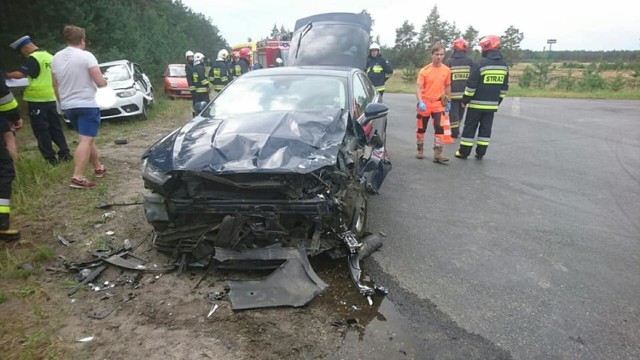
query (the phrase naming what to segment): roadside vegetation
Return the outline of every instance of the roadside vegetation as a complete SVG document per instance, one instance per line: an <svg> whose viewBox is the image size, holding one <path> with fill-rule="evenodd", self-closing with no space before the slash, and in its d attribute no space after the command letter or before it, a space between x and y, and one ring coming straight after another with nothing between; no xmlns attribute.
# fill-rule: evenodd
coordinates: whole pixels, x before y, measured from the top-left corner
<svg viewBox="0 0 640 360"><path fill-rule="evenodd" d="M60 281L58 276L51 276L50 272L56 263L58 236L73 225L86 222L87 215L96 211L96 204L105 199L108 189L104 182L99 182L95 189L87 190L74 190L69 188L68 184L73 168L73 163L62 163L57 166L50 166L41 156L25 116L25 128L17 132L20 159L16 164L17 177L13 184L12 209L12 223L23 232L20 242L0 246L0 311L3 315L0 320L0 359L68 359L74 357L74 347L56 336L56 330L68 315L69 303L65 293L69 287L77 285L76 281ZM149 120L132 119L103 122L97 142L99 148L112 144L115 139L137 136L147 136L146 131L152 131L155 122L160 127L164 126L177 127L188 118L191 101L174 101L158 98L149 113ZM65 128L66 139L73 150L77 144L77 133ZM104 240L87 238L97 246ZM142 154L131 154L132 161L138 157ZM117 173L109 173L113 179Z"/></svg>

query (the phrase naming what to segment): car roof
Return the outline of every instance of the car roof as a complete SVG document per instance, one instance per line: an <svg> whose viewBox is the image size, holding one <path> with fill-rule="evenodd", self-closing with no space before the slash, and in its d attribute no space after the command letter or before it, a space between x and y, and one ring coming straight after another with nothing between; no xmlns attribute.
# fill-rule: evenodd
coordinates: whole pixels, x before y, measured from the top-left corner
<svg viewBox="0 0 640 360"><path fill-rule="evenodd" d="M98 64L100 66L104 66L121 65L129 65L131 62L127 60L114 60L116 61L111 61Z"/></svg>
<svg viewBox="0 0 640 360"><path fill-rule="evenodd" d="M339 77L347 77L351 74L360 70L356 68L333 66L286 66L284 67L274 67L251 71L241 76L256 77L275 75L319 75Z"/></svg>

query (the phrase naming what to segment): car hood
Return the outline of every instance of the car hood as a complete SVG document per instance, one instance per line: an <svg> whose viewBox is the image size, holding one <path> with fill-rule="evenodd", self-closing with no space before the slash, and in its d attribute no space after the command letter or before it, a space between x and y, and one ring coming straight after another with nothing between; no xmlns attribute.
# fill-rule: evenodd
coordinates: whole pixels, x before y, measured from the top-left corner
<svg viewBox="0 0 640 360"><path fill-rule="evenodd" d="M368 53L369 37L371 26L371 17L367 14L341 13L326 13L311 16L297 20L295 26L287 63L288 66L345 66L364 70Z"/></svg>
<svg viewBox="0 0 640 360"><path fill-rule="evenodd" d="M334 165L346 131L346 121L342 116L342 109L328 109L316 112L271 112L237 115L222 119L197 117L152 147L146 155L150 163L164 172L180 171L201 172L217 175L241 173L308 173L329 165Z"/></svg>
<svg viewBox="0 0 640 360"><path fill-rule="evenodd" d="M130 88L134 86L134 81L132 80L125 80L123 81L114 81L108 82L108 86L113 89L115 90L122 89Z"/></svg>

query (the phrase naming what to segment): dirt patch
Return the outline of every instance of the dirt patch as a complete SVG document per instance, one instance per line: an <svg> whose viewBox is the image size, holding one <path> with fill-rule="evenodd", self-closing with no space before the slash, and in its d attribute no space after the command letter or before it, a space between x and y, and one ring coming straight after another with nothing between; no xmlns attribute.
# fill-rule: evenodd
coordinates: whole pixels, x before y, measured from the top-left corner
<svg viewBox="0 0 640 360"><path fill-rule="evenodd" d="M89 285L83 287L72 296L68 296L69 280L78 281L77 273L65 271L63 261L76 262L96 260L91 253L106 247L121 247L126 239L137 247L135 253L147 267L163 267L170 257L156 251L152 244L152 229L145 221L142 205L121 205L140 202L143 188L139 166L141 154L154 142L177 127L180 123L175 118L188 118L188 106L182 105L181 115L163 120L151 120L127 135L127 145L116 145L112 139L99 146L101 157L109 171L94 190L71 190L64 184L52 191L52 200L58 210L79 207L73 191L93 191L94 204L84 204L86 209L81 216L66 216L64 211L51 215L52 220L33 222L19 220L25 242L19 245L44 244L54 249L57 257L41 275L38 281L49 298L50 310L62 313L54 338L65 344L75 359L279 359L324 358L339 349L346 327L336 326L336 320L347 319L351 306L365 307L366 300L358 294L348 278L346 266L319 266L318 275L331 285L326 292L304 308L285 308L233 311L227 295L212 302L209 298L212 293L224 293L225 280L238 274L217 271L195 288L203 273L198 270L188 270L179 275L175 272L168 273L140 272L110 266ZM95 208L101 202L118 204L107 209ZM11 302L3 305L3 310L11 309ZM66 247L58 235L71 244ZM218 309L208 316L215 303Z"/></svg>

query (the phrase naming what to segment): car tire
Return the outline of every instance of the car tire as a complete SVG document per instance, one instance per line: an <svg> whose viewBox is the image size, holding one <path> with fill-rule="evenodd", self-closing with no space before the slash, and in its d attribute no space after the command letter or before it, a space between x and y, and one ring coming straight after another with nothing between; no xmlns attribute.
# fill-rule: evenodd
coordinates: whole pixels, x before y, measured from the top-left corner
<svg viewBox="0 0 640 360"><path fill-rule="evenodd" d="M362 193L357 202L354 211L352 218L350 229L354 234L359 239L363 237L366 231L366 225L368 209L368 203L366 194Z"/></svg>
<svg viewBox="0 0 640 360"><path fill-rule="evenodd" d="M139 116L140 119L143 120L148 120L148 111L149 105L147 102L147 100L144 100L143 103L142 112Z"/></svg>

